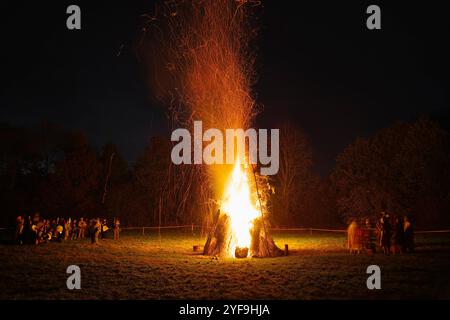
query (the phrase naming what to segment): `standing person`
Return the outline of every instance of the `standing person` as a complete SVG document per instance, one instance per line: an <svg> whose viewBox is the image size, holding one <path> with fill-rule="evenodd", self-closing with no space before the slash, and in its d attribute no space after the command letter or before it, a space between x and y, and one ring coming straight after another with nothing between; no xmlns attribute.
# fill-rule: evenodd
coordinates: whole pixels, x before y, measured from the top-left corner
<svg viewBox="0 0 450 320"><path fill-rule="evenodd" d="M71 227L71 218L69 218L64 224L64 240L68 240L70 235Z"/></svg>
<svg viewBox="0 0 450 320"><path fill-rule="evenodd" d="M43 242L45 234L46 234L46 219L43 219L39 221L37 225L37 235L36 244L41 244L39 243Z"/></svg>
<svg viewBox="0 0 450 320"><path fill-rule="evenodd" d="M84 239L85 237L85 231L87 226L86 222L85 222L83 217L81 217L79 222L78 225L78 239Z"/></svg>
<svg viewBox="0 0 450 320"><path fill-rule="evenodd" d="M403 250L404 246L404 229L403 220L402 218L397 216L394 220L393 234L392 238L392 242L393 254L399 253L401 254Z"/></svg>
<svg viewBox="0 0 450 320"><path fill-rule="evenodd" d="M31 216L27 216L29 217L25 217L24 221L23 234L23 243L25 244L29 244L33 243L32 234L32 221Z"/></svg>
<svg viewBox="0 0 450 320"><path fill-rule="evenodd" d="M31 228L32 232L32 243L36 245L39 244L39 227L40 217L40 213L35 213L33 216L32 220L32 224Z"/></svg>
<svg viewBox="0 0 450 320"><path fill-rule="evenodd" d="M79 231L78 228L78 223L76 219L74 219L72 224L71 231L72 231L71 238L73 240L77 240L78 238Z"/></svg>
<svg viewBox="0 0 450 320"><path fill-rule="evenodd" d="M96 219L91 220L91 228L90 232L91 238L91 243L93 244L97 244L101 228L101 226L100 219L98 218Z"/></svg>
<svg viewBox="0 0 450 320"><path fill-rule="evenodd" d="M391 237L392 230L391 229L391 225L389 221L389 215L387 214L381 217L381 230L380 245L383 249L383 251L386 255L390 255Z"/></svg>
<svg viewBox="0 0 450 320"><path fill-rule="evenodd" d="M16 220L16 226L15 239L16 243L20 244L21 245L23 244L23 240L24 222L24 217L22 216L18 216Z"/></svg>
<svg viewBox="0 0 450 320"><path fill-rule="evenodd" d="M31 240L33 244L37 245L39 244L38 239L38 227L33 221L33 224L31 226Z"/></svg>
<svg viewBox="0 0 450 320"><path fill-rule="evenodd" d="M369 218L365 218L365 248L369 253L374 254L376 251L376 236L375 231L371 223Z"/></svg>
<svg viewBox="0 0 450 320"><path fill-rule="evenodd" d="M107 219L105 218L100 220L101 222L101 239L105 239L106 237L106 233L108 230L109 229L107 225Z"/></svg>
<svg viewBox="0 0 450 320"><path fill-rule="evenodd" d="M114 240L118 240L119 239L120 227L120 222L119 218L115 217L117 218L114 218Z"/></svg>
<svg viewBox="0 0 450 320"><path fill-rule="evenodd" d="M359 236L360 234L358 225L356 220L352 220L347 230L348 236L348 245L349 253L351 254L356 253L360 253L361 249L360 244L361 244Z"/></svg>
<svg viewBox="0 0 450 320"><path fill-rule="evenodd" d="M410 219L407 215L404 218L403 228L404 232L404 242L405 252L413 252L414 250L414 230Z"/></svg>
<svg viewBox="0 0 450 320"><path fill-rule="evenodd" d="M51 228L51 225L50 220L47 219L43 229L43 241L46 242L50 241L52 239L52 235L53 231Z"/></svg>
<svg viewBox="0 0 450 320"><path fill-rule="evenodd" d="M54 237L56 237L56 229L58 225L57 220L58 219L53 219L51 225L51 231L53 232L52 235Z"/></svg>
<svg viewBox="0 0 450 320"><path fill-rule="evenodd" d="M64 224L62 219L58 219L57 222L58 220L57 226L55 230L55 237L56 241L61 242L64 237L64 228L63 226Z"/></svg>

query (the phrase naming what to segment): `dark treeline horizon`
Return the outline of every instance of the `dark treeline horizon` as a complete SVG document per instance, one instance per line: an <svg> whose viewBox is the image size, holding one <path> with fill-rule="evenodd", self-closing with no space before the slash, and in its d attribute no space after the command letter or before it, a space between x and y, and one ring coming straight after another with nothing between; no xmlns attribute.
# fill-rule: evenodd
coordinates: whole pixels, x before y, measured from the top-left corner
<svg viewBox="0 0 450 320"><path fill-rule="evenodd" d="M277 191L271 198L270 209L273 225L322 226L344 225L350 217L375 217L382 210L401 215L411 214L420 227L438 228L449 224L450 205L448 133L450 129L450 52L448 11L444 2L433 1L425 5L403 1L380 2L382 30L366 29L367 7L372 1L332 1L286 2L264 0L257 9L259 32L255 44L257 81L251 92L262 111L255 117L255 126L268 129L280 127L285 132L281 139L284 167L271 181ZM32 214L38 210L45 216L120 216L125 224L142 226L175 223L207 223L212 210L206 199L197 196L199 190L208 195L191 167L171 167L169 162L170 146L166 110L152 96L146 71L138 61L135 50L142 38L142 16L151 13L157 0L115 1L76 1L81 10L81 30L67 30L67 8L73 2L64 0L57 2L1 2L0 7L4 14L0 22L2 81L0 88L1 157L0 176L0 225L12 224L18 214Z"/></svg>
<svg viewBox="0 0 450 320"><path fill-rule="evenodd" d="M47 218L120 217L125 225L140 226L151 226L175 224L208 224L216 208L199 196L198 190L204 187L193 171L194 165L175 166L170 161L171 137L162 135L149 137L147 143L135 163L128 162L114 142L94 147L82 130L70 130L54 123L44 122L36 126L22 127L0 124L0 150L1 154L0 183L2 210L0 221L3 226L11 226L18 215L32 215L37 212ZM314 170L314 147L303 130L293 123L280 124L280 169L277 175L268 177L275 192L269 196L268 209L273 226L324 227L342 227L352 218L371 218L374 222L382 211L401 216L408 215L421 227L434 229L450 225L450 134L436 122L425 117L410 122L399 122L380 130L371 136L356 139L340 151L331 175L323 177Z"/></svg>

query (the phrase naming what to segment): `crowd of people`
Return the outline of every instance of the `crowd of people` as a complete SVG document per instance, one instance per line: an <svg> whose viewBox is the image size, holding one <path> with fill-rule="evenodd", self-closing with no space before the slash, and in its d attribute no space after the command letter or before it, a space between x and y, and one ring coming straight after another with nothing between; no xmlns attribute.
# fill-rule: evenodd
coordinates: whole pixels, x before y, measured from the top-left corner
<svg viewBox="0 0 450 320"><path fill-rule="evenodd" d="M348 237L348 246L350 253L363 253L361 252L375 253L379 248L385 255L410 252L414 252L414 233L413 226L410 219L406 216L392 216L386 213L382 212L380 217L374 226L369 218L361 219L353 219L350 223L347 231Z"/></svg>
<svg viewBox="0 0 450 320"><path fill-rule="evenodd" d="M100 239L104 239L109 230L113 229L113 236L114 240L119 239L120 231L120 220L116 216L113 220L112 228L108 226L107 218L93 218L89 220L85 218L74 219L68 218L45 219L38 213L32 216L18 216L16 221L15 240L17 244L39 244L52 241L60 242L70 240L82 240L90 237L91 243L96 244ZM347 243L350 253L361 253L363 252L374 253L380 250L386 255L410 252L414 252L414 233L413 226L410 220L407 216L392 216L383 212L380 217L374 225L369 218L359 219L352 219L349 224L347 231L348 238Z"/></svg>
<svg viewBox="0 0 450 320"><path fill-rule="evenodd" d="M52 241L60 242L70 240L82 240L89 237L92 243L98 243L99 239L104 239L109 229L107 219L103 218L94 218L89 220L85 218L73 219L69 218L67 219L63 218L49 219L42 218L40 214L37 213L32 216L18 216L16 220L15 241L19 244L39 244ZM115 240L119 239L120 229L120 222L119 218L114 218L112 227Z"/></svg>

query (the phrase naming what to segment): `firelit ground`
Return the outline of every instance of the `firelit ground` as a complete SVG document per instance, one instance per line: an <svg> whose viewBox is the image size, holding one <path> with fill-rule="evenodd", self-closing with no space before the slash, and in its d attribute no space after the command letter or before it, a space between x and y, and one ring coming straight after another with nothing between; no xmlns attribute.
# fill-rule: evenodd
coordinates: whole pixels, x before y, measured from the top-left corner
<svg viewBox="0 0 450 320"><path fill-rule="evenodd" d="M286 257L258 259L215 259L192 252L193 245L204 245L204 239L189 233L165 233L159 238L156 234L136 235L124 232L121 240L104 239L97 245L91 245L88 240L30 246L0 245L0 299L411 299L450 298L450 236L417 236L417 253L392 256L385 256L380 253L373 255L349 255L345 247L345 235L278 233L274 235L276 243L282 248L289 243L290 255ZM66 284L67 277L66 268L73 264L81 267L81 290L68 290ZM368 290L366 268L373 264L380 265L382 290Z"/></svg>

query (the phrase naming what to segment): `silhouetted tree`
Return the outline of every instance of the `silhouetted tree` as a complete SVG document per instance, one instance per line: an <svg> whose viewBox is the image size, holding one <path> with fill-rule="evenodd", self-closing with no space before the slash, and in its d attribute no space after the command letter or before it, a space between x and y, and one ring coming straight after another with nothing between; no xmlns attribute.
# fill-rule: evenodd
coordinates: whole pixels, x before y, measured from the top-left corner
<svg viewBox="0 0 450 320"><path fill-rule="evenodd" d="M293 223L304 223L305 221L303 206L305 197L311 188L315 184L316 179L312 172L312 151L306 136L299 128L292 124L286 124L280 127L280 164L279 171L274 178L275 193L273 197L273 219L275 223L285 225Z"/></svg>
<svg viewBox="0 0 450 320"><path fill-rule="evenodd" d="M103 216L105 212L100 212L100 203L101 199L100 186L100 166L95 151L88 144L84 135L80 133L74 133L69 136L68 142L64 145L65 153L64 158L56 162L54 171L49 176L41 191L41 197L46 200L45 207L46 211L54 216L57 215L68 217L91 216Z"/></svg>
<svg viewBox="0 0 450 320"><path fill-rule="evenodd" d="M169 183L167 176L167 170L170 160L170 141L162 137L153 137L142 155L138 159L134 168L133 174L134 192L135 220L137 224L148 223L158 225L159 218L157 209L160 195L165 184Z"/></svg>
<svg viewBox="0 0 450 320"><path fill-rule="evenodd" d="M101 174L99 184L100 184L101 202L106 211L106 215L111 218L116 216L127 217L128 205L131 199L128 186L130 183L131 175L128 169L128 164L115 144L107 143L103 148L99 158Z"/></svg>
<svg viewBox="0 0 450 320"><path fill-rule="evenodd" d="M438 124L423 118L413 123L400 123L389 128L382 130L373 137L365 139L360 138L346 148L337 158L337 165L333 174L333 180L336 187L338 198L338 208L344 218L352 216L374 216L383 210L398 214L413 214L419 224L430 226L449 222L450 196L450 149L448 133L441 129Z"/></svg>

